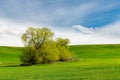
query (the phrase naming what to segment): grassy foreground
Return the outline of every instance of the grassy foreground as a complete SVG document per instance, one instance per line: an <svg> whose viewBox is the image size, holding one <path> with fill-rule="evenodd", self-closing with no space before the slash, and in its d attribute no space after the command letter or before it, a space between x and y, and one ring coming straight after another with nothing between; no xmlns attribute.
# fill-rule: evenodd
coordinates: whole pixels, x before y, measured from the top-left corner
<svg viewBox="0 0 120 80"><path fill-rule="evenodd" d="M71 62L59 62L51 64L38 65L23 67L24 66L19 66L20 63L19 56L22 52L23 49L22 48L14 47L0 47L0 80L120 80L120 45L87 45L83 46L75 45L77 46L72 46L71 45L70 50L76 54L75 58L78 60Z"/></svg>

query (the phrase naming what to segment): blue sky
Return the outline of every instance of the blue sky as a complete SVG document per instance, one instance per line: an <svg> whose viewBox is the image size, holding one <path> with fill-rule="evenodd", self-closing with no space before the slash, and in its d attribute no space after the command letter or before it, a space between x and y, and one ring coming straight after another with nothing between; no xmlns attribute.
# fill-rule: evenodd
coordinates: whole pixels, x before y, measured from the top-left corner
<svg viewBox="0 0 120 80"><path fill-rule="evenodd" d="M71 40L71 44L93 44L112 43L120 43L120 38L119 34L120 34L119 28L120 20L120 1L118 0L1 0L0 3L0 26L1 24L0 31L0 45L22 45L20 38L21 35L27 27L32 26L38 27L42 27L47 26L53 30L55 30L56 36L59 37L57 36L68 38ZM10 42L7 41L7 37L10 41ZM74 38L74 39L72 38L73 36Z"/></svg>

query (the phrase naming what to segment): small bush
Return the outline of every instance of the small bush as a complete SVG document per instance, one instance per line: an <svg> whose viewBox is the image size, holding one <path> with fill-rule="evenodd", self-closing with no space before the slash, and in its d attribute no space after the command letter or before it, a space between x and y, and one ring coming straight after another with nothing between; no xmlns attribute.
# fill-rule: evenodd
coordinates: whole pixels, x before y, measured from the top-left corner
<svg viewBox="0 0 120 80"><path fill-rule="evenodd" d="M62 47L58 50L60 50L60 55L59 53L60 59L58 60L63 61L71 61L73 57L73 54L67 50L63 47Z"/></svg>

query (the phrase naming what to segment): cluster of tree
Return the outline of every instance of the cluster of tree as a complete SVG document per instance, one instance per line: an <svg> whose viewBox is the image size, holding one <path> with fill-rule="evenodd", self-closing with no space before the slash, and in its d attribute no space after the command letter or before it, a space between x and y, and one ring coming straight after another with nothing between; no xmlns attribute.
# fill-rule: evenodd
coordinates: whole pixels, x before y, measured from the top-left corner
<svg viewBox="0 0 120 80"><path fill-rule="evenodd" d="M41 64L54 62L57 61L69 61L73 59L73 55L72 53L68 51L69 45L68 47L69 41L69 39L64 39L60 38L54 39L54 34L50 29L46 28L34 28L30 27L30 29L29 27L23 35L22 34L22 39L24 43L25 47L24 51L21 55L20 57L23 65Z"/></svg>

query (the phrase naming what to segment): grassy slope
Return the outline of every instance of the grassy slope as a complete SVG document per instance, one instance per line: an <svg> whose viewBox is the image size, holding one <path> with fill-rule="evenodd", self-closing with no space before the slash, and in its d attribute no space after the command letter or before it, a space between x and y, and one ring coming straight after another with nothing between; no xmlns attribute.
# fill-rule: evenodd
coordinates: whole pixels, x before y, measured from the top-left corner
<svg viewBox="0 0 120 80"><path fill-rule="evenodd" d="M0 65L0 80L120 80L120 45L96 45L90 46L92 45L87 45L85 46L72 46L71 45L70 50L77 54L76 55L77 59L79 59L78 61L70 62L63 62L65 63L60 62L52 64L38 65L26 67L22 67L18 65L16 65L20 63L19 60L19 54L22 52L22 48L6 47L0 47L0 62L4 63Z"/></svg>
<svg viewBox="0 0 120 80"><path fill-rule="evenodd" d="M85 45L81 46L77 45L79 46L71 46L71 49L70 50L76 53L79 58L90 59L109 59L120 58L120 45Z"/></svg>
<svg viewBox="0 0 120 80"><path fill-rule="evenodd" d="M19 59L20 54L21 54L23 49L19 47L0 47L0 62L5 63L13 63L20 62Z"/></svg>

